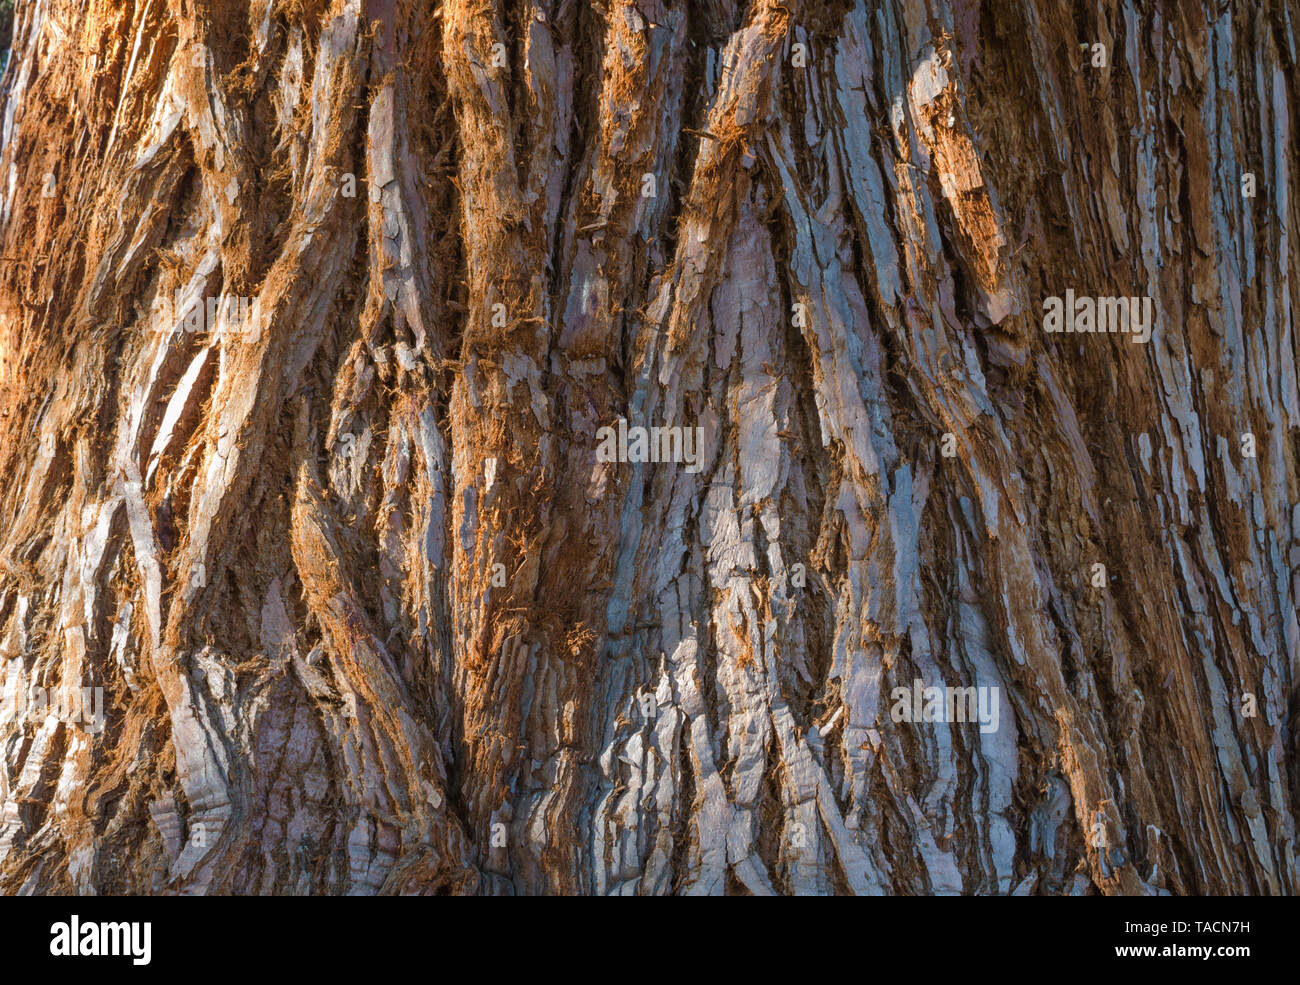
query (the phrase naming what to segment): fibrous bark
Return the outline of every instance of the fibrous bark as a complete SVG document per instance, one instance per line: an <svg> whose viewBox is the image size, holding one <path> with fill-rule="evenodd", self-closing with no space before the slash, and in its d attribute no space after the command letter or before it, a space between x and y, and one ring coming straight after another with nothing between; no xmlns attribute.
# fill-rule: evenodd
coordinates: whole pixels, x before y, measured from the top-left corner
<svg viewBox="0 0 1300 985"><path fill-rule="evenodd" d="M31 0L19 3L2 98L0 173L0 891L12 893L755 893L1281 894L1296 891L1300 423L1296 332L1296 6L1293 0L1143 4L1135 0L589 0ZM1045 298L1152 298L1153 337L1045 332ZM898 688L972 688L1000 703L995 726L899 713ZM695 460L607 461L605 428L699 428Z"/></svg>

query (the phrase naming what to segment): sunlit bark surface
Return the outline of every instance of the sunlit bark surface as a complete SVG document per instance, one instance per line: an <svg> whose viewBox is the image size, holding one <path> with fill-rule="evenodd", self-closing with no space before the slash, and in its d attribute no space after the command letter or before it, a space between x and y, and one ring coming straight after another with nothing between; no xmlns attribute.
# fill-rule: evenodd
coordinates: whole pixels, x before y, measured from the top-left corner
<svg viewBox="0 0 1300 985"><path fill-rule="evenodd" d="M1296 891L1300 399L1297 395L1297 4L1292 0L1070 3L1065 0L444 0L21 0L0 102L0 890L7 893L510 894L1284 894ZM1074 296L1152 298L1153 336L1045 332L1044 300ZM693 461L604 461L601 429L620 422L700 436ZM974 688L997 720L914 713L927 688Z"/></svg>

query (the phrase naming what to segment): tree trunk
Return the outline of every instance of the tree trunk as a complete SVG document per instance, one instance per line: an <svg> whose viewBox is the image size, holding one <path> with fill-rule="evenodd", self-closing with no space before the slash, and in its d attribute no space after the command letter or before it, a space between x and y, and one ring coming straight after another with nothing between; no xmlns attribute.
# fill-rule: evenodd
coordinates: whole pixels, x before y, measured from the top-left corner
<svg viewBox="0 0 1300 985"><path fill-rule="evenodd" d="M1300 408L1297 378L1296 2L1069 3L1064 0L403 0L19 0L3 89L0 211L0 891L10 893L797 894L1285 894L1297 890Z"/></svg>

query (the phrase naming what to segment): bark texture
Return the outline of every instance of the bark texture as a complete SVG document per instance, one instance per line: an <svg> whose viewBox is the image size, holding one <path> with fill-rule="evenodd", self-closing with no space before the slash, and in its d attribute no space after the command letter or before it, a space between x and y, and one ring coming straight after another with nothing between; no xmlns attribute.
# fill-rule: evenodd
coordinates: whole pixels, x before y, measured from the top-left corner
<svg viewBox="0 0 1300 985"><path fill-rule="evenodd" d="M1288 894L1297 890L1300 460L1297 338L1296 2L982 0L20 0L0 105L0 750L0 891L9 893L796 894ZM1043 301L1066 293L1153 298L1154 337L1045 333ZM1000 695L999 727L896 719L894 690L917 682ZM703 465L601 461L600 427L699 427ZM222 297L252 298L254 317L192 323L179 309ZM103 728L67 712L102 687Z"/></svg>

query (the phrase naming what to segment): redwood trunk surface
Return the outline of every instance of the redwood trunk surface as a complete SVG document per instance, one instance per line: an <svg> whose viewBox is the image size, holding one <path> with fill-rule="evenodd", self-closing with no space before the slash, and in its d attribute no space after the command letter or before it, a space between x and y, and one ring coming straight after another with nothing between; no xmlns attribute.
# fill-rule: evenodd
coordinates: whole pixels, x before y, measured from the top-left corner
<svg viewBox="0 0 1300 985"><path fill-rule="evenodd" d="M1300 398L1297 391L1297 0L1098 0L27 0L19 0L0 98L0 889L2 894L1293 894L1297 889L1300 671Z"/></svg>

